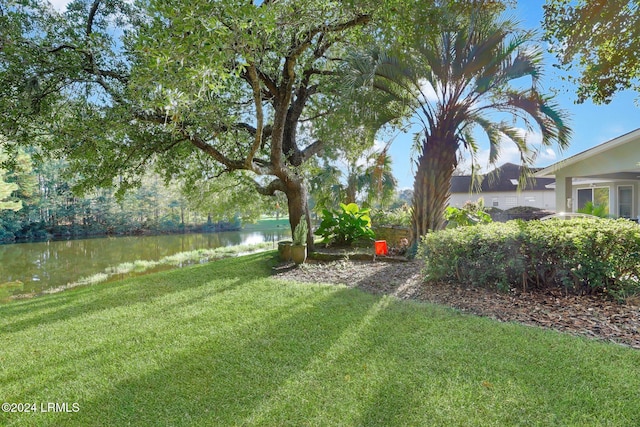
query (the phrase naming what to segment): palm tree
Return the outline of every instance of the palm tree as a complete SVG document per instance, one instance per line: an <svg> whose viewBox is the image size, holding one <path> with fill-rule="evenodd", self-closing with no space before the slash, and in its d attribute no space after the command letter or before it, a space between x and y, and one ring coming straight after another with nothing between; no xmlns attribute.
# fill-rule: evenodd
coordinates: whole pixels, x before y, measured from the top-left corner
<svg viewBox="0 0 640 427"><path fill-rule="evenodd" d="M315 211L337 207L339 203L357 203L368 206L378 205L383 206L393 198L397 182L392 172L391 158L388 154L388 144L381 150L372 152L368 155L352 159L347 159L346 169L344 170L330 163L326 163L312 171L312 176L309 180L310 192L315 200Z"/></svg>
<svg viewBox="0 0 640 427"><path fill-rule="evenodd" d="M391 144L388 144L380 151L373 152L369 157L369 164L359 176L360 178L359 185L365 196L365 204L372 207L377 203L381 209L393 199L397 185L397 181L392 172L392 162L388 152Z"/></svg>
<svg viewBox="0 0 640 427"><path fill-rule="evenodd" d="M498 22L492 14L477 9L464 17L459 16L446 28L415 37L416 41L411 48L397 55L374 47L371 51L351 54L349 83L353 88L367 85L385 93L402 112L408 110L421 122L422 130L419 134L417 167L414 184L412 239L414 243L430 230L442 229L444 225L443 213L448 203L451 177L457 165L459 149L469 150L474 160L479 149L472 132L477 127L487 135L490 146L489 162L493 165L497 161L501 144L505 141L511 141L517 145L524 166L532 165L536 153L527 143L525 132L517 127L518 123L528 130L539 129L542 135L542 146L550 146L555 142L562 148L567 146L571 131L565 122L566 114L553 104L551 98L542 94L539 85L542 57L540 50L531 47L532 33L519 30L510 21ZM529 85L524 88L523 81L526 76Z"/></svg>

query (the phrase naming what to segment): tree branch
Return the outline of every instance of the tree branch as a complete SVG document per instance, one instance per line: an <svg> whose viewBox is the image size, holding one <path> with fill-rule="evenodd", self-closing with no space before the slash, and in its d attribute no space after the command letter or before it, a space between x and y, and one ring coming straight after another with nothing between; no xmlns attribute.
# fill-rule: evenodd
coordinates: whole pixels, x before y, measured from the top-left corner
<svg viewBox="0 0 640 427"><path fill-rule="evenodd" d="M247 162L240 160L234 160L229 158L199 136L191 133L186 128L187 123L181 122L173 122L173 124L180 134L194 146L230 170L244 170L253 168L247 167ZM162 114L137 111L133 113L136 119L147 122L163 125L172 123L171 119ZM230 129L225 127L222 131ZM249 125L241 124L249 127Z"/></svg>
<svg viewBox="0 0 640 427"><path fill-rule="evenodd" d="M256 153L261 146L263 141L262 138L264 115L262 105L262 100L260 84L256 69L254 65L250 65L247 70L247 75L249 79L249 82L252 88L254 103L256 110L256 119L257 125L252 146L245 160L245 167L248 169L253 170L253 159Z"/></svg>
<svg viewBox="0 0 640 427"><path fill-rule="evenodd" d="M191 134L185 129L180 129L180 132L197 148L206 154L210 156L215 160L225 166L230 170L242 170L247 169L244 161L233 160L226 157L221 152L198 136Z"/></svg>
<svg viewBox="0 0 640 427"><path fill-rule="evenodd" d="M342 23L330 25L325 25L317 27L308 31L303 41L296 47L292 50L289 56L296 58L308 47L315 36L322 33L340 32L350 28L368 23L371 19L371 15L359 15L348 21ZM328 48L328 44L324 49Z"/></svg>
<svg viewBox="0 0 640 427"><path fill-rule="evenodd" d="M256 71L258 76L262 82L263 82L267 89L269 93L272 97L276 97L278 93L278 89L276 83L266 74L256 67Z"/></svg>
<svg viewBox="0 0 640 427"><path fill-rule="evenodd" d="M92 30L95 17L96 14L101 2L101 0L95 0L93 3L88 16L86 28L85 33L87 37L90 37Z"/></svg>
<svg viewBox="0 0 640 427"><path fill-rule="evenodd" d="M285 186L282 180L276 179L272 181L265 187L260 184L256 182L255 183L256 188L258 192L263 195L271 196L275 195L275 192L278 191L285 192L286 190Z"/></svg>
<svg viewBox="0 0 640 427"><path fill-rule="evenodd" d="M302 151L302 162L306 161L310 158L314 156L324 149L324 141L320 140L317 140L303 150Z"/></svg>

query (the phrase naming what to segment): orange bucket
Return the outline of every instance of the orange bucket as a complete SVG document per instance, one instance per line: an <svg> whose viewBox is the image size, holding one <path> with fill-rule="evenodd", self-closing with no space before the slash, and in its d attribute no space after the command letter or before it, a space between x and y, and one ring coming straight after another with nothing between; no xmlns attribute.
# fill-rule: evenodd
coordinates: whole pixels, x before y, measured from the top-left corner
<svg viewBox="0 0 640 427"><path fill-rule="evenodd" d="M376 240L374 244L375 254L377 256L384 256L388 255L388 249L386 240Z"/></svg>

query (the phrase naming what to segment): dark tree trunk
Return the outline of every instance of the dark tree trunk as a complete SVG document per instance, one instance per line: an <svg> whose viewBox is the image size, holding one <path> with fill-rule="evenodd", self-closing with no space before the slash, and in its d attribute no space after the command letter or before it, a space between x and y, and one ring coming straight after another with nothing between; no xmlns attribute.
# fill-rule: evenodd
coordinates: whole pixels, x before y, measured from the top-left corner
<svg viewBox="0 0 640 427"><path fill-rule="evenodd" d="M288 206L289 219L292 235L303 214L306 218L308 232L307 235L307 248L310 252L314 250L314 243L311 224L311 219L309 213L306 188L302 179L300 178L286 180L288 181L285 184Z"/></svg>
<svg viewBox="0 0 640 427"><path fill-rule="evenodd" d="M450 182L457 163L457 144L453 141L446 138L432 137L423 141L423 150L417 162L417 170L414 183L413 210L412 217L411 237L413 246L418 244L421 236L425 235L428 231L443 229L445 225L444 214L450 195Z"/></svg>

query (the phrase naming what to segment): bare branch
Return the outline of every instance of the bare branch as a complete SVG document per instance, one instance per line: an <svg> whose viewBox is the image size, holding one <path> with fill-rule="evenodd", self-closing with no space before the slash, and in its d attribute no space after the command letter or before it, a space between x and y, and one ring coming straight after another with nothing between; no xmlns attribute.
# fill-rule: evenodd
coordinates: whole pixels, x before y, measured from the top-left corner
<svg viewBox="0 0 640 427"><path fill-rule="evenodd" d="M50 53L56 53L61 50L66 49L72 50L76 50L78 49L74 46L64 44L57 47L49 49L47 52Z"/></svg>
<svg viewBox="0 0 640 427"><path fill-rule="evenodd" d="M206 154L210 156L215 160L225 166L230 170L240 170L247 169L244 161L233 160L228 158L213 146L209 144L197 135L191 134L182 128L180 132L197 148Z"/></svg>
<svg viewBox="0 0 640 427"><path fill-rule="evenodd" d="M331 114L331 112L329 111L325 111L312 116L307 118L301 119L298 121L301 123L312 121L319 119L319 118L327 116Z"/></svg>
<svg viewBox="0 0 640 427"><path fill-rule="evenodd" d="M263 83L264 83L271 97L276 97L278 93L278 89L277 85L267 74L263 73L260 69L256 67L256 71L258 76L262 82Z"/></svg>

